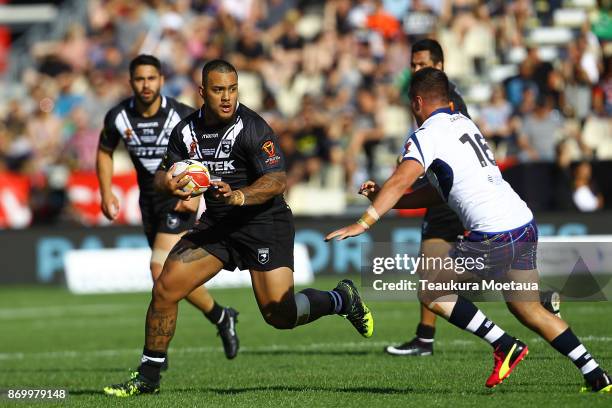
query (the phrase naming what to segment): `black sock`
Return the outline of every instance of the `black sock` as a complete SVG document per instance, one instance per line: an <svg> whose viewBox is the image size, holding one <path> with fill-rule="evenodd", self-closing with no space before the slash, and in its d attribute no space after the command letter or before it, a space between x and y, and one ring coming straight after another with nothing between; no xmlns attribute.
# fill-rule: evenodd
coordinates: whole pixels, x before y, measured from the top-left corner
<svg viewBox="0 0 612 408"><path fill-rule="evenodd" d="M333 291L322 291L310 288L307 288L295 294L297 316L296 325L306 324L316 320L322 316L334 314L340 306L338 302L342 303L342 300L338 293Z"/></svg>
<svg viewBox="0 0 612 408"><path fill-rule="evenodd" d="M460 328L471 332L490 343L495 350L498 346L503 350L509 349L514 342L514 338L510 336L485 316L474 304L463 297L459 296L448 321L454 325Z"/></svg>
<svg viewBox="0 0 612 408"><path fill-rule="evenodd" d="M589 383L593 383L597 379L603 374L603 370L599 366L585 347L569 328L562 333L550 342L551 346L553 347L562 354L571 359L575 365L582 373L585 378Z"/></svg>
<svg viewBox="0 0 612 408"><path fill-rule="evenodd" d="M335 306L335 312L333 312L337 314L346 315L349 311L350 304L347 293L342 291L331 290L333 291L329 291L330 295L334 295L336 300L339 299L340 301L339 303L336 301Z"/></svg>
<svg viewBox="0 0 612 408"><path fill-rule="evenodd" d="M213 324L219 324L222 320L224 316L224 307L221 306L215 301L212 309L208 312L204 312L204 314L209 321Z"/></svg>
<svg viewBox="0 0 612 408"><path fill-rule="evenodd" d="M142 354L141 363L138 370L139 374L143 376L148 381L155 384L159 383L161 377L160 372L162 366L166 358L166 353L162 352L149 350L145 347Z"/></svg>
<svg viewBox="0 0 612 408"><path fill-rule="evenodd" d="M419 323L417 327L416 334L418 341L429 347L433 346L434 339L435 333L435 327Z"/></svg>

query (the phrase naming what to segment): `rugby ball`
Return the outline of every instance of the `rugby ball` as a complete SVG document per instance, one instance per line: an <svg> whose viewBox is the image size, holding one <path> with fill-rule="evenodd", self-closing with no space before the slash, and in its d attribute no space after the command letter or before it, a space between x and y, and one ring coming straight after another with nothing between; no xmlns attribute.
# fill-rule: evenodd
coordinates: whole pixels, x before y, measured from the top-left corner
<svg viewBox="0 0 612 408"><path fill-rule="evenodd" d="M188 159L186 160L180 161L174 164L173 169L173 177L187 171L186 177L187 175L191 178L190 182L185 185L182 189L185 193L191 190L191 196L194 197L201 195L210 187L210 173L207 167L197 160Z"/></svg>

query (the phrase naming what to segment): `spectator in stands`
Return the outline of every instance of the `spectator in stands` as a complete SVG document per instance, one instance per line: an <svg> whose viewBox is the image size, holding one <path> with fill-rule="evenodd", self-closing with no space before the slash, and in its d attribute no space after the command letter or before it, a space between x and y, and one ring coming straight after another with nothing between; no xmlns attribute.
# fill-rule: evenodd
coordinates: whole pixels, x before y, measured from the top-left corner
<svg viewBox="0 0 612 408"><path fill-rule="evenodd" d="M366 160L366 170L369 178L374 178L374 150L384 137L384 133L380 124L380 112L377 108L377 102L376 97L369 87L362 87L358 90L357 97L357 112L354 133L349 144L345 158L348 162L348 168L355 169L355 161L362 150L365 154Z"/></svg>
<svg viewBox="0 0 612 408"><path fill-rule="evenodd" d="M341 38L352 32L353 28L349 20L349 14L351 10L351 0L330 0L325 3L323 18L324 22L324 29L327 31L335 31Z"/></svg>
<svg viewBox="0 0 612 408"><path fill-rule="evenodd" d="M375 171L373 157L392 157L404 126L390 112L398 110L397 83L408 83L407 67L411 39L436 35L448 49L449 69L462 84L468 103L474 81L486 83L497 61L510 66L511 49L527 49L526 59L516 66L519 74L505 79L503 89L495 88L491 99L476 106L484 135L491 136L499 158L521 155L523 159L552 161L558 140L569 161L612 158L612 61L609 55L597 71L603 51L587 22L568 45L559 49L559 57L549 63L540 58L537 46L528 46L523 36L547 19L559 0L547 12L540 7L547 2L486 0L333 0L325 1L281 0L140 0L126 1L90 0L88 20L69 25L57 38L45 38L30 49L36 63L24 74L23 78L0 104L0 167L30 172L29 164L35 162L38 174L62 161L62 154L85 158L91 132L98 132L82 123L85 116L92 123L103 123L99 115L125 95L125 61L144 48L158 55L164 63L167 84L164 92L196 107L201 101L190 84L199 79L202 62L214 58L230 58L240 70L242 101L267 116L291 158L291 183L298 183L334 168L344 169L347 191L351 191L353 180ZM602 42L609 38L601 13L592 30ZM87 169L90 164L88 159L71 161L70 165ZM472 60L482 75L473 76ZM10 102L13 95L26 95L17 102ZM392 166L384 160L377 160L377 166Z"/></svg>
<svg viewBox="0 0 612 408"><path fill-rule="evenodd" d="M84 96L80 90L76 89L75 82L79 77L70 69L60 73L56 78L56 82L59 88L59 92L55 101L54 113L58 118L63 119L70 115L71 111L84 103Z"/></svg>
<svg viewBox="0 0 612 408"><path fill-rule="evenodd" d="M517 117L522 119L533 113L536 108L538 97L537 89L533 87L528 87L523 90L520 104L512 114Z"/></svg>
<svg viewBox="0 0 612 408"><path fill-rule="evenodd" d="M138 54L149 30L153 28L156 21L155 15L152 16L152 10L146 6L142 0L132 0L129 2L110 2L111 12L113 25L116 31L116 37L120 51L126 57L123 65L127 64L130 59Z"/></svg>
<svg viewBox="0 0 612 408"><path fill-rule="evenodd" d="M244 26L240 33L239 38L235 46L234 64L238 70L259 70L265 53L261 40L261 33L251 26Z"/></svg>
<svg viewBox="0 0 612 408"><path fill-rule="evenodd" d="M589 162L582 162L577 165L574 171L573 199L574 203L579 210L583 212L592 212L603 208L604 204L604 199L597 186L592 179L592 169Z"/></svg>
<svg viewBox="0 0 612 408"><path fill-rule="evenodd" d="M555 155L555 146L561 137L561 131L563 127L563 119L559 112L553 109L553 101L551 96L546 94L539 97L535 111L527 116L523 121L519 138L519 145L523 152L523 159L529 161L546 161L553 162Z"/></svg>
<svg viewBox="0 0 612 408"><path fill-rule="evenodd" d="M373 12L368 15L366 21L366 27L369 29L377 32L387 39L393 39L399 37L401 27L400 23L394 15L385 10L382 0L376 0L375 3Z"/></svg>
<svg viewBox="0 0 612 408"><path fill-rule="evenodd" d="M3 166L6 170L19 172L24 170L25 166L31 154L31 147L26 135L27 112L24 108L24 104L16 100L9 101L8 111L3 126L5 130L3 138L2 156L0 159L4 162Z"/></svg>
<svg viewBox="0 0 612 408"><path fill-rule="evenodd" d="M82 107L77 107L72 111L66 126L68 140L65 151L62 154L64 161L68 162L69 167L73 170L95 171L96 157L97 148L99 140L99 132L97 128L92 127L93 122L91 122L86 110Z"/></svg>
<svg viewBox="0 0 612 408"><path fill-rule="evenodd" d="M63 149L62 140L62 121L53 113L55 105L54 100L45 95L43 91L36 89L32 94L39 100L39 104L34 116L30 118L26 124L26 135L31 154L29 162L29 168L32 173L46 173L51 165L55 165L60 156Z"/></svg>
<svg viewBox="0 0 612 408"><path fill-rule="evenodd" d="M582 138L587 146L593 150L595 157L601 160L612 160L612 77L611 73L612 63L612 58L608 56L606 70L602 76L599 84L594 88L592 96L592 109L585 121L582 134Z"/></svg>
<svg viewBox="0 0 612 408"><path fill-rule="evenodd" d="M327 128L322 115L316 110L314 101L312 97L307 95L303 98L302 109L297 119L298 127L295 131L294 138L297 151L305 161L305 178L310 180L314 177L320 177L324 164L330 161L330 142L328 138ZM320 184L324 180L318 180Z"/></svg>
<svg viewBox="0 0 612 408"><path fill-rule="evenodd" d="M438 20L436 13L428 2L421 0L414 0L410 2L409 9L403 20L403 28L408 37L411 42L415 42L423 38L434 31Z"/></svg>
<svg viewBox="0 0 612 408"><path fill-rule="evenodd" d="M608 55L605 59L603 64L604 68L600 81L594 89L593 101L594 110L599 114L605 114L612 117L612 55Z"/></svg>
<svg viewBox="0 0 612 408"><path fill-rule="evenodd" d="M85 30L83 26L79 24L72 24L64 36L63 40L58 45L56 52L59 58L70 65L73 71L78 72L84 72L89 66L89 61L87 57L89 50L89 39L87 38Z"/></svg>
<svg viewBox="0 0 612 408"><path fill-rule="evenodd" d="M303 155L297 148L297 143L290 130L285 129L277 133L278 134L280 146L285 156L285 163L287 175L287 192L294 186L305 180L306 172L306 161Z"/></svg>
<svg viewBox="0 0 612 408"><path fill-rule="evenodd" d="M500 28L498 48L504 52L513 47L525 46L524 34L526 30L528 23L534 12L533 2L529 0L516 0L511 2L505 1L505 11L500 17L499 26Z"/></svg>
<svg viewBox="0 0 612 408"><path fill-rule="evenodd" d="M524 59L519 66L519 74L509 78L504 82L507 97L511 104L516 108L520 106L523 101L523 96L527 89L533 89L537 93L537 84L533 81L534 63L531 59Z"/></svg>
<svg viewBox="0 0 612 408"><path fill-rule="evenodd" d="M584 119L587 116L591 106L591 84L588 73L583 69L581 64L582 54L576 41L568 44L567 50L568 56L563 62L562 68L566 83L565 90L565 99L574 116L580 119Z"/></svg>
<svg viewBox="0 0 612 408"><path fill-rule="evenodd" d="M444 8L440 17L443 25L451 27L452 32L456 37L459 43L463 43L463 39L467 32L477 21L475 17L475 13L478 6L478 0L454 0L452 1L446 1Z"/></svg>
<svg viewBox="0 0 612 408"><path fill-rule="evenodd" d="M513 134L510 120L512 115L512 106L505 98L503 87L499 86L494 86L489 103L480 112L479 124L480 128L484 135L492 141L495 149L496 157L504 158L508 149L508 145L511 141L509 140Z"/></svg>
<svg viewBox="0 0 612 408"><path fill-rule="evenodd" d="M289 12L297 7L297 0L256 0L255 11L253 12L258 13L257 18L257 23L258 27L264 30L272 30L277 27L285 20L285 17Z"/></svg>

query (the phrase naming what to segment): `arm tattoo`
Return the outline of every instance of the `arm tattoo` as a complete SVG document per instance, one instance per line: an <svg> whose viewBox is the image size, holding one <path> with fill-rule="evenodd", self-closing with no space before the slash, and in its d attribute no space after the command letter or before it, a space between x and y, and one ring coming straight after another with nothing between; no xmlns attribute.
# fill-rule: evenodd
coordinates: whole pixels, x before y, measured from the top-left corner
<svg viewBox="0 0 612 408"><path fill-rule="evenodd" d="M283 170L282 172L273 172L265 174L250 185L239 190L244 194L244 205L255 205L264 203L278 195L284 193L286 186L286 174Z"/></svg>

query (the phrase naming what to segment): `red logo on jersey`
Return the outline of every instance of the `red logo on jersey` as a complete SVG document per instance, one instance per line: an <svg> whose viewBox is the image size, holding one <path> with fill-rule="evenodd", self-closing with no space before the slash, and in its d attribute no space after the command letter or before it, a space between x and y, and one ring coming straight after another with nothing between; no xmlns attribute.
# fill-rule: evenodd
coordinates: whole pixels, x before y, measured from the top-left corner
<svg viewBox="0 0 612 408"><path fill-rule="evenodd" d="M274 157L275 155L275 147L273 142L272 141L268 141L263 144L262 149L268 156L270 158Z"/></svg>
<svg viewBox="0 0 612 408"><path fill-rule="evenodd" d="M127 128L124 132L125 135L127 139L130 139L133 135L133 130L129 128Z"/></svg>
<svg viewBox="0 0 612 408"><path fill-rule="evenodd" d="M409 150L412 143L413 142L409 141L405 144L404 149L405 149L405 153L404 154L410 153L408 152L411 150Z"/></svg>

